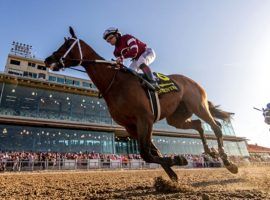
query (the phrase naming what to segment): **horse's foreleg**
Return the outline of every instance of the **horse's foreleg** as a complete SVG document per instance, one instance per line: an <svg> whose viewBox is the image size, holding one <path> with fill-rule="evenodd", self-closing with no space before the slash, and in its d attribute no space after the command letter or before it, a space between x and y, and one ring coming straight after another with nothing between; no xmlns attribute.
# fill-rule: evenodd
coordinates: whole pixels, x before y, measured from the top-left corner
<svg viewBox="0 0 270 200"><path fill-rule="evenodd" d="M164 170L173 181L178 181L178 178L176 174L171 168L172 167L169 167L173 165L169 165L167 162L165 165L164 161L162 164L161 162L161 165ZM162 158L162 154L160 152L154 144L155 143L151 142L151 153L154 157L155 156ZM174 161L168 161L172 163ZM171 157L170 159L172 160Z"/></svg>
<svg viewBox="0 0 270 200"><path fill-rule="evenodd" d="M176 181L178 180L178 178L176 174L170 167L170 164L172 163L168 163L168 159L166 159L162 158L161 154L154 145L151 140L152 132L152 125L151 125L144 123L138 123L137 127L138 135L138 141L140 152L141 157L147 162L152 163L156 163L161 165L170 178L171 180Z"/></svg>
<svg viewBox="0 0 270 200"><path fill-rule="evenodd" d="M162 155L153 142L151 142L151 154L154 156L158 156L164 160L166 164L170 166L170 167L174 165L183 166L183 165L187 165L188 163L188 162L184 156L179 156L179 155L172 157L163 157Z"/></svg>

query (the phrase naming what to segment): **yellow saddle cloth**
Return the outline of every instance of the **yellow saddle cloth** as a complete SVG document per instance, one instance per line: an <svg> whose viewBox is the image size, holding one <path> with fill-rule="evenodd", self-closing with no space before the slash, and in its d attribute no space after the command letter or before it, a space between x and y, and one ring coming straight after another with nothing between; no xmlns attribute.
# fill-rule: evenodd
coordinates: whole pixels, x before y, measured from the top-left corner
<svg viewBox="0 0 270 200"><path fill-rule="evenodd" d="M158 95L164 94L174 91L179 91L179 88L177 84L172 81L169 77L163 74L154 72L155 73L153 73L160 88L159 92L158 90Z"/></svg>

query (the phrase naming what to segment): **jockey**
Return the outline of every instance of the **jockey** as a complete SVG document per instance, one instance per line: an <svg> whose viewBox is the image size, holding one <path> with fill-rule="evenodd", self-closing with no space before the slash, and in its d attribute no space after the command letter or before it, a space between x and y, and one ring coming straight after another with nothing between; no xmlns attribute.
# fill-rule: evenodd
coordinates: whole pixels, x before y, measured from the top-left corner
<svg viewBox="0 0 270 200"><path fill-rule="evenodd" d="M267 104L265 109L263 109L263 114L265 118L265 124L266 122L269 126L270 124L270 103Z"/></svg>
<svg viewBox="0 0 270 200"><path fill-rule="evenodd" d="M155 59L156 56L154 50L150 48L144 43L133 36L128 34L124 35L121 34L117 28L111 27L104 31L103 38L105 40L112 45L115 46L114 54L116 58L116 63L121 64L122 64L124 59L131 58L132 63L130 64L129 68L130 68L135 71L139 71L141 69L145 75L148 81L153 85L155 89L158 89L159 87L154 78L152 74L151 70L149 66Z"/></svg>

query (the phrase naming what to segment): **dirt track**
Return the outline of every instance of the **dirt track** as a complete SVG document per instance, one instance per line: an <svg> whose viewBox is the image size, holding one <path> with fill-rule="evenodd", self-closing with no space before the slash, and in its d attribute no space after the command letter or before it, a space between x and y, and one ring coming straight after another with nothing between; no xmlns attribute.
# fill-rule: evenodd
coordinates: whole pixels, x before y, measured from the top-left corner
<svg viewBox="0 0 270 200"><path fill-rule="evenodd" d="M177 186L178 190L167 193L156 191L156 187L154 187L155 177L162 176L163 180L168 179L165 173L161 170L151 170L145 171L141 170L135 171L99 171L77 172L60 172L8 173L0 174L0 199L189 199L259 199L270 199L270 167L260 168L240 168L238 175L230 174L226 169L182 169L176 170L180 180Z"/></svg>

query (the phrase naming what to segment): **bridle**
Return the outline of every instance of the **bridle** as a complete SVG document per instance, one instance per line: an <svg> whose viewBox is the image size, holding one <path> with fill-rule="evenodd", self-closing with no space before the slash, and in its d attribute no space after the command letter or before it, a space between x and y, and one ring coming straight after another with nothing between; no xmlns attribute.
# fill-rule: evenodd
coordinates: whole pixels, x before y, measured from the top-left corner
<svg viewBox="0 0 270 200"><path fill-rule="evenodd" d="M82 64L82 62L93 63L100 63L109 64L110 66L114 66L118 64L114 61L100 60L91 60L83 59L82 49L81 48L80 39L74 38L69 38L74 40L74 42L72 44L62 57L60 57L59 61L63 67L62 69L64 70L65 68L64 60L76 61L80 62L76 65L78 66ZM78 46L80 57L79 59L66 59L66 57L76 44L78 44ZM73 69L72 67L71 69Z"/></svg>
<svg viewBox="0 0 270 200"><path fill-rule="evenodd" d="M79 53L80 55L80 59L77 60L79 61L78 65L82 65L81 64L83 60L83 58L80 42L80 40L76 38L69 38L71 39L75 40L74 41L67 51L65 53L59 60L59 61L62 65L64 69L65 67L64 60L69 53L76 44L78 44Z"/></svg>
<svg viewBox="0 0 270 200"><path fill-rule="evenodd" d="M82 64L82 62L95 63L101 63L108 64L111 66L115 66L117 63L115 61L97 60L87 60L83 59L82 49L81 48L80 39L76 38L69 38L74 40L74 42L72 44L62 57L60 57L59 61L63 67L62 70L66 69L65 68L64 60L78 61L80 62L76 65L78 66ZM66 57L77 43L78 46L80 57L79 59L66 59ZM117 69L110 83L103 94L102 95L99 91L98 97L100 98L109 92L109 91L113 84L117 74L118 74L119 69ZM86 73L87 72L77 69L71 68L71 69L79 71Z"/></svg>

